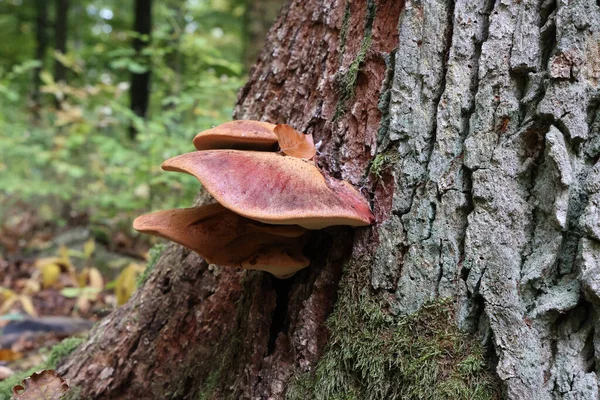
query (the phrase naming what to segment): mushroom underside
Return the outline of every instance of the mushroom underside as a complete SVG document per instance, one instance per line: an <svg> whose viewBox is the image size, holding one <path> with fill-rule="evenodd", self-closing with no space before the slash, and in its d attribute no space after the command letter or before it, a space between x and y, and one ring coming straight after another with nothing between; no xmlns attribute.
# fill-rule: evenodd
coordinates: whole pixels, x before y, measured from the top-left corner
<svg viewBox="0 0 600 400"><path fill-rule="evenodd" d="M212 204L205 206L181 209L164 210L140 216L134 222L134 228L141 232L165 238L180 244L194 251L211 263L220 265L267 271L280 278L289 277L299 270L308 266L310 262L302 253L307 240L307 231L299 226L273 226L265 225L238 215L218 204Z"/></svg>

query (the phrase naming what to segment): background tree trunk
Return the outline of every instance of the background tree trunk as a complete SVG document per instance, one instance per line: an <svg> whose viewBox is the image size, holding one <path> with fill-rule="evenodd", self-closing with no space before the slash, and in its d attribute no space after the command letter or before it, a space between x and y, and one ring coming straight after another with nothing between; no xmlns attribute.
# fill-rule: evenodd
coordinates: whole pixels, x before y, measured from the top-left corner
<svg viewBox="0 0 600 400"><path fill-rule="evenodd" d="M140 37L135 38L133 42L133 47L139 56L142 50L147 46L151 32L152 22L152 0L135 0L134 13L134 30ZM143 73L131 73L130 102L131 110L139 117L145 118L148 110L150 91L150 78L151 72L149 70ZM137 133L133 125L130 128L130 137L133 139Z"/></svg>
<svg viewBox="0 0 600 400"><path fill-rule="evenodd" d="M35 59L43 64L34 70L33 83L33 87L31 97L34 104L34 115L37 119L39 117L40 99L40 89L41 83L40 74L43 68L48 44L48 35L47 31L48 13L47 0L36 0L36 44Z"/></svg>
<svg viewBox="0 0 600 400"><path fill-rule="evenodd" d="M279 281L265 274L206 265L200 258L174 244L163 254L144 286L129 301L95 328L90 337L60 368L81 391L83 398L142 398L150 393L162 398L283 398L286 392L290 398L401 398L420 398L417 389L437 390L438 377L448 378L447 364L435 365L433 382L425 373L411 385L406 371L430 371L429 355L417 355L417 365L405 365L410 355L395 348L406 315L428 310L435 299L451 299L448 314L438 313L435 320L458 326L483 342L504 397L512 399L597 399L600 349L598 306L600 302L600 164L600 112L600 7L595 1L395 1L293 0L282 10L247 85L240 92L235 117L285 122L314 135L319 149L318 164L332 175L348 180L370 197L378 222L373 228L324 230L310 246L312 265L289 280ZM491 389L475 398L491 398L498 395Z"/></svg>
<svg viewBox="0 0 600 400"><path fill-rule="evenodd" d="M55 50L65 55L67 51L68 16L69 6L69 0L55 0ZM54 76L55 82L66 81L66 68L59 60L55 60L55 78Z"/></svg>
<svg viewBox="0 0 600 400"><path fill-rule="evenodd" d="M284 0L247 0L245 3L244 26L244 58L245 64L248 70L254 64L265 43L266 37L269 30L278 15L281 8L285 2Z"/></svg>

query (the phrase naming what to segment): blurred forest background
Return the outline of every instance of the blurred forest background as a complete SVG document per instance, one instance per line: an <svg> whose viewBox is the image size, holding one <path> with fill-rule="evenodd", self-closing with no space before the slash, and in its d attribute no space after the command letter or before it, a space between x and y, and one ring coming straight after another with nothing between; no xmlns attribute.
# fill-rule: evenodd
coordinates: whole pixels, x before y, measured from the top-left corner
<svg viewBox="0 0 600 400"><path fill-rule="evenodd" d="M282 0L0 0L0 119L0 329L0 363L18 361L30 350L49 343L48 338L38 341L37 323L47 316L62 317L44 321L42 333L53 331L52 324L68 324L58 336L71 334L81 323L77 316L93 322L127 299L143 279L150 243L132 232L131 221L138 215L151 210L190 206L199 186L194 177L160 171L160 165L166 158L194 150L190 140L200 131L230 119L237 92L263 44L265 34L281 7ZM28 335L14 327L28 320Z"/></svg>

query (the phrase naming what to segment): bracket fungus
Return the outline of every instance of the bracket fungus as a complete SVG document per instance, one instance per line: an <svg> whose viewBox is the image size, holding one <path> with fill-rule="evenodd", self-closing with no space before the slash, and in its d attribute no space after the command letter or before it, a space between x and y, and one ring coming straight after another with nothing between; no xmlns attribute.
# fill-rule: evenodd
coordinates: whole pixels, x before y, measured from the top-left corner
<svg viewBox="0 0 600 400"><path fill-rule="evenodd" d="M162 166L163 170L187 173L196 177L218 203L200 207L160 211L138 217L133 223L136 230L169 239L195 251L211 263L267 271L280 278L287 278L311 263L302 252L308 240L309 231L335 225L366 226L374 223L374 217L367 202L361 194L347 182L335 179L320 171L311 159L316 153L311 135L306 135L287 125L276 125L255 121L232 121L198 134L194 140L195 147L199 150L166 160ZM284 154L274 151L276 142Z"/></svg>
<svg viewBox="0 0 600 400"><path fill-rule="evenodd" d="M276 125L270 123L250 120L238 120L225 123L211 129L198 133L192 141L197 150L222 149L242 149L265 150L270 150L275 148L278 141L277 137L274 131Z"/></svg>

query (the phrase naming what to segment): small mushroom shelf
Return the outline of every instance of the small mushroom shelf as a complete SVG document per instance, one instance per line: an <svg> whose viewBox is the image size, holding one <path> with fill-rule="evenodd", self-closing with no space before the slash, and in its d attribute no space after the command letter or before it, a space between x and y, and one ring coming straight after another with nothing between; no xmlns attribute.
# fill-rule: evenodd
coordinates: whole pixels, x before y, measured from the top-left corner
<svg viewBox="0 0 600 400"><path fill-rule="evenodd" d="M285 124L276 125L260 121L240 120L228 122L198 134L193 141L196 151L166 160L162 165L163 170L181 172L195 176L218 203L192 208L165 210L143 215L135 219L133 225L136 230L168 239L195 251L209 262L220 265L267 271L279 278L287 278L311 263L303 253L310 231L336 225L365 226L374 223L374 217L365 198L347 182L335 179L320 171L312 160L316 153L312 135L306 135Z"/></svg>

